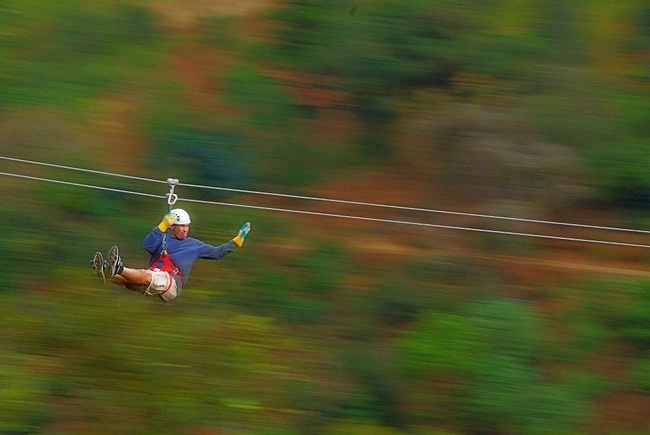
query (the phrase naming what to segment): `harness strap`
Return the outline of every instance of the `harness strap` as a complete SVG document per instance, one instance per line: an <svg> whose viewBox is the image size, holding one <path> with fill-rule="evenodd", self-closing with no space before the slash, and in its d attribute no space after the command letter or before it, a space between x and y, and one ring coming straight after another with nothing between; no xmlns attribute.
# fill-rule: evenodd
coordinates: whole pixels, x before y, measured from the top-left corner
<svg viewBox="0 0 650 435"><path fill-rule="evenodd" d="M162 296L170 290L174 279L173 275L178 276L182 287L183 283L182 274L177 266L172 262L167 253L167 239L170 233L170 227L163 233L161 252L156 260L152 264L149 269L153 271L162 262L162 266L157 269L169 273L169 285L163 292L158 294L159 298L164 302L166 302ZM168 211L171 212L173 206L178 199L178 195L174 193L175 186L179 184L179 179L168 178L167 181L170 187L170 191L166 195L167 199Z"/></svg>
<svg viewBox="0 0 650 435"><path fill-rule="evenodd" d="M172 274L178 276L181 282L181 286L183 283L181 270L171 261L166 251L162 251L154 263L150 266L149 270L153 270L157 268L170 274L170 279L174 279L173 278ZM168 291L171 286L171 280L170 285L164 292ZM160 262L162 264L159 268Z"/></svg>
<svg viewBox="0 0 650 435"><path fill-rule="evenodd" d="M178 199L178 195L174 193L175 186L179 184L179 179L168 178L167 181L170 187L170 191L166 194L168 207L168 212L171 212L173 206ZM167 238L170 233L170 227L165 232L163 236L162 246L162 250L161 255L166 253L167 242Z"/></svg>

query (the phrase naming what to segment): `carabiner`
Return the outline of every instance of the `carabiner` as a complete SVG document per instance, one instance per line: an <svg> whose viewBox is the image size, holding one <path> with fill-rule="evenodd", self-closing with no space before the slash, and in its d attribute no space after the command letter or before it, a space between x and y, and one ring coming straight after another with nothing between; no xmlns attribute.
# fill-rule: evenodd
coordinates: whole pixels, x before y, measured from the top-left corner
<svg viewBox="0 0 650 435"><path fill-rule="evenodd" d="M174 205L178 199L178 195L173 193L167 193L166 195L167 199L167 203L170 207Z"/></svg>
<svg viewBox="0 0 650 435"><path fill-rule="evenodd" d="M167 195L166 193L168 207L171 211L171 207L175 204L178 199L178 195L174 193L174 190L175 186L179 184L179 180L178 179L168 178L167 181L170 187L170 191Z"/></svg>

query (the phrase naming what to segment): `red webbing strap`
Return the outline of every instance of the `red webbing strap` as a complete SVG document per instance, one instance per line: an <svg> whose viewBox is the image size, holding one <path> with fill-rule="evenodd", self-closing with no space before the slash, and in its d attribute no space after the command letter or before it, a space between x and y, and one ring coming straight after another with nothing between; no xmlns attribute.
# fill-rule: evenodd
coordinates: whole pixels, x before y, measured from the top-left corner
<svg viewBox="0 0 650 435"><path fill-rule="evenodd" d="M165 251L163 251L152 265L151 264L150 270L157 268L161 270L178 276L181 281L181 285L183 283L181 271L178 268L171 260ZM159 267L159 265L161 262L163 266Z"/></svg>

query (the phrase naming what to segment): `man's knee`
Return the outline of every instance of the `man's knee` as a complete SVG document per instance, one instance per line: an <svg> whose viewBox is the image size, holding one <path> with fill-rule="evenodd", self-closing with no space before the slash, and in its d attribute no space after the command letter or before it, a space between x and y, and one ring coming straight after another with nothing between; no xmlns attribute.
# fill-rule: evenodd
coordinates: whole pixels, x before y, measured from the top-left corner
<svg viewBox="0 0 650 435"><path fill-rule="evenodd" d="M128 282L139 285L149 285L152 280L152 274L150 270L144 269L134 269L126 268L122 271L121 276Z"/></svg>

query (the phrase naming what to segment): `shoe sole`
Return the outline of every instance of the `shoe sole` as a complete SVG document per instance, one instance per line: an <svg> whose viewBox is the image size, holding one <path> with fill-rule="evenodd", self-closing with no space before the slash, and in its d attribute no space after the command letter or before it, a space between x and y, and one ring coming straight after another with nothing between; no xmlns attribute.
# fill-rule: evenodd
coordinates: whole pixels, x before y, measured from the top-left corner
<svg viewBox="0 0 650 435"><path fill-rule="evenodd" d="M118 264L120 260L119 250L117 246L114 246L109 249L108 254L108 262L107 266L110 277L116 275L116 271Z"/></svg>
<svg viewBox="0 0 650 435"><path fill-rule="evenodd" d="M103 256L100 252L96 252L93 257L91 264L92 269L95 276L102 279L104 283L106 279L105 270L105 264Z"/></svg>

